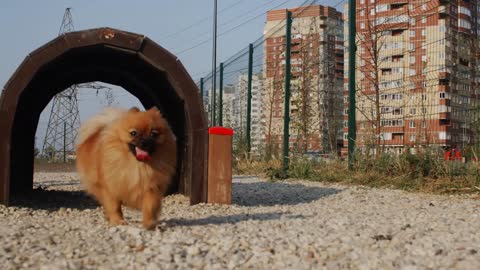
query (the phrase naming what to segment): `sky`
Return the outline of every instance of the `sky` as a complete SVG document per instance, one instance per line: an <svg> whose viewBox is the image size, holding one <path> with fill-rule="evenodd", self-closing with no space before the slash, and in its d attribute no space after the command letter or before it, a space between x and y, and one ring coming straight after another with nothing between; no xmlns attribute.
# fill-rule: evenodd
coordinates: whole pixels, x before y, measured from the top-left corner
<svg viewBox="0 0 480 270"><path fill-rule="evenodd" d="M195 81L212 70L213 0L105 0L101 1L73 0L45 0L39 1L29 0L0 0L0 84L1 90L15 70L29 53L57 36L66 7L71 8L75 30L81 30L102 27L110 27L145 35L177 56ZM218 63L246 47L262 35L267 10L299 6L305 0L218 0L218 25L217 58ZM103 108L105 103L90 89L81 89L79 95L80 119L85 120ZM117 105L122 107L141 106L138 100L120 87L112 86ZM42 114L37 132L38 141L43 140L51 104L49 104ZM323 1L317 3L325 5L335 5L338 1Z"/></svg>

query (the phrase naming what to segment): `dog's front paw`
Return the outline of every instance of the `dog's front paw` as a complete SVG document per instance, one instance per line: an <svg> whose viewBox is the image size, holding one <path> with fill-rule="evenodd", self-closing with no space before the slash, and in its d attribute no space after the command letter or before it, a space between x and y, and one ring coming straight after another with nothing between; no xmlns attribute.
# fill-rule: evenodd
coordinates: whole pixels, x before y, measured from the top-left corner
<svg viewBox="0 0 480 270"><path fill-rule="evenodd" d="M127 222L123 219L110 219L109 221L109 225L111 226L126 225L127 225Z"/></svg>
<svg viewBox="0 0 480 270"><path fill-rule="evenodd" d="M154 220L144 220L143 223L143 227L148 230L154 230L157 224L158 223Z"/></svg>

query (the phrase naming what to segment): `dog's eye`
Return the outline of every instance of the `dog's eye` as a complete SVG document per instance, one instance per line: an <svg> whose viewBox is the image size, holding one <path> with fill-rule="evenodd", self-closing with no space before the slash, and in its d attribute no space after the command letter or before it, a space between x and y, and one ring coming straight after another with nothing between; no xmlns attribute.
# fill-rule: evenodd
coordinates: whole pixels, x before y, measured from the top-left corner
<svg viewBox="0 0 480 270"><path fill-rule="evenodd" d="M150 135L152 138L157 138L159 135L158 131L152 131Z"/></svg>
<svg viewBox="0 0 480 270"><path fill-rule="evenodd" d="M134 137L137 135L137 131L133 130L131 132L130 130L130 135Z"/></svg>

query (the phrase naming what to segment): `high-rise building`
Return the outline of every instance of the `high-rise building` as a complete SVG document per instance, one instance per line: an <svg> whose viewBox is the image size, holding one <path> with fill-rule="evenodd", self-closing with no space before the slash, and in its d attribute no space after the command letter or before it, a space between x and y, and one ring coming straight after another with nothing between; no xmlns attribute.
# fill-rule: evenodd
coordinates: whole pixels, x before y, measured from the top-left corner
<svg viewBox="0 0 480 270"><path fill-rule="evenodd" d="M319 5L287 9L292 13L291 44L291 75L290 132L290 148L303 153L316 152L322 152L329 153L338 151L342 143L342 118L343 108L342 95L344 50L343 45L343 23L342 14L334 8ZM286 9L267 11L267 20L264 30L265 37L264 56L264 75L265 79L263 101L265 110L264 115L266 144L275 147L282 145L283 139L285 60L286 37L285 25Z"/></svg>
<svg viewBox="0 0 480 270"><path fill-rule="evenodd" d="M476 88L480 81L478 39L480 28L478 18L479 1L475 0L438 0L428 1L412 0L392 1L358 0L357 4L356 21L357 34L356 77L356 112L357 146L374 151L379 149L398 153L424 145L451 146L466 146L473 138L474 118L479 102L480 93ZM344 143L347 144L348 97L348 79L346 75L345 82L345 105ZM348 60L344 68L348 71ZM349 35L347 26L344 34Z"/></svg>
<svg viewBox="0 0 480 270"><path fill-rule="evenodd" d="M248 79L248 74L243 73L236 76L236 83L232 86L227 87L224 92L224 125L233 128L235 132L234 139L246 141L247 105ZM260 73L252 75L252 81L251 120L251 132L250 136L251 140L251 150L252 154L261 154L259 151L264 141L264 135L263 114L264 110L261 97L263 90L263 75Z"/></svg>

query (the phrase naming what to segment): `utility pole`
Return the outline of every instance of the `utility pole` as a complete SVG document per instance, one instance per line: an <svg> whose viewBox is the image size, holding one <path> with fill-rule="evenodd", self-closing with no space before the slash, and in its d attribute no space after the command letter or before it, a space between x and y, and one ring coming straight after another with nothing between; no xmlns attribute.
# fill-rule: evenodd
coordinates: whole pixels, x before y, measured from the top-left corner
<svg viewBox="0 0 480 270"><path fill-rule="evenodd" d="M216 125L216 56L217 50L216 52L217 38L217 0L214 0L214 8L213 35L213 39L212 60L212 110L212 114L211 125L214 126Z"/></svg>
<svg viewBox="0 0 480 270"><path fill-rule="evenodd" d="M107 89L112 90L108 87L93 83L84 83L86 84L73 85L54 97L43 145L42 150L43 156L48 155L50 159L55 160L58 152L63 152L65 163L67 153L73 153L75 149L75 144L78 134L78 130L80 126L80 122L78 102L77 96L79 88L89 88L98 90L103 89ZM58 34L60 36L69 32L74 31L73 21L71 13L71 8L66 8ZM113 100L113 95L111 100Z"/></svg>
<svg viewBox="0 0 480 270"><path fill-rule="evenodd" d="M53 151L54 152L50 156L51 159L55 159L57 151L63 150L65 156L67 151L69 152L73 152L75 147L75 142L78 135L78 130L80 126L79 110L77 96L77 86L73 85L61 93L57 94L54 98L49 119L43 146L42 151L44 155ZM74 30L73 22L71 12L71 8L66 8L58 34L60 36Z"/></svg>

